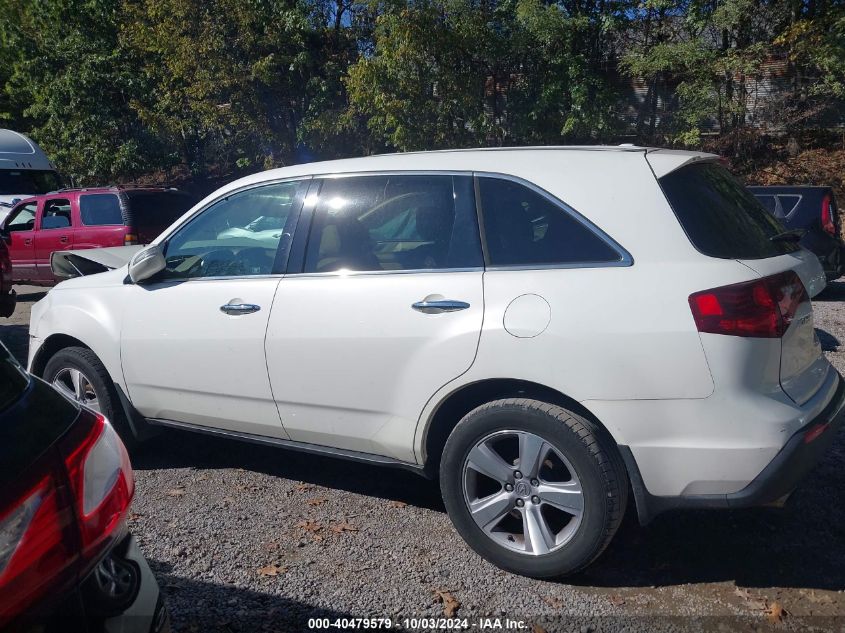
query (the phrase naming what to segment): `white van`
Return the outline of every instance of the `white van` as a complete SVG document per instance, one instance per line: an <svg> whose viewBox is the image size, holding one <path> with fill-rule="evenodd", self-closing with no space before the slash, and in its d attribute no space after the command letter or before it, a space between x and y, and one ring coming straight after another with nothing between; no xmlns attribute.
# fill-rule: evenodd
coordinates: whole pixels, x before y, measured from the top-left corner
<svg viewBox="0 0 845 633"><path fill-rule="evenodd" d="M34 195L42 194L61 188L61 181L58 173L42 149L33 141L24 135L9 129L0 129L0 223L4 220L13 205L18 201Z"/></svg>

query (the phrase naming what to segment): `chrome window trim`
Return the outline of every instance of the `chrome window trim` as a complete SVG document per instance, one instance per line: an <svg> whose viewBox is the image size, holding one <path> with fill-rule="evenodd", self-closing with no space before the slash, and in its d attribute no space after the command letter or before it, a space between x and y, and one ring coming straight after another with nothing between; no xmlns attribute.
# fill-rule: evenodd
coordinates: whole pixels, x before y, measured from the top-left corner
<svg viewBox="0 0 845 633"><path fill-rule="evenodd" d="M467 268L443 268L387 270L365 271L337 271L315 272L289 273L284 277L294 277L298 278L307 277L340 277L363 276L376 276L394 274L427 274L450 273L484 272L484 267L469 267Z"/></svg>
<svg viewBox="0 0 845 633"><path fill-rule="evenodd" d="M173 282L271 278L294 277L340 277L394 274L423 274L465 272L504 271L591 268L626 267L633 265L634 259L627 250L575 209L549 192L530 181L515 175L498 172L463 170L424 170L386 170L334 172L277 178L252 183L231 190L215 198L194 213L172 231L162 238L160 245L164 246L178 230L214 204L237 193L264 186L289 182L355 177L400 175L407 176L467 176L475 178L495 178L511 181L526 187L567 213L620 255L619 261L605 262L574 262L554 264L488 265L483 267L362 271L299 272L282 274L168 279L168 283ZM485 236L479 217L479 227L483 247ZM475 202L480 206L480 199Z"/></svg>
<svg viewBox="0 0 845 633"><path fill-rule="evenodd" d="M619 255L620 259L616 261L606 262L591 262L587 261L541 264L495 265L488 265L486 270L490 271L513 270L532 270L586 268L628 267L633 265L634 259L627 250L591 221L575 209L549 192L532 182L520 177L496 172L478 172L472 172L475 178L487 178L504 180L514 182L525 187L544 198L569 215L612 249ZM484 209L479 198L478 203L481 209L483 218Z"/></svg>

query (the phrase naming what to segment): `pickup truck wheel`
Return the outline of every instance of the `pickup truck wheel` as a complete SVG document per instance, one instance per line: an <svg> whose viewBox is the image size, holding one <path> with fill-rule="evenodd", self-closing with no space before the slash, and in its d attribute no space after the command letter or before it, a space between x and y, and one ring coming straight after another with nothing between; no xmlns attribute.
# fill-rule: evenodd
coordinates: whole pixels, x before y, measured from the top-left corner
<svg viewBox="0 0 845 633"><path fill-rule="evenodd" d="M488 403L473 410L462 419L448 438L441 461L440 480L444 503L457 531L478 554L499 567L522 575L540 578L559 577L580 571L601 554L620 525L627 501L627 480L624 466L608 442L590 421L561 407L529 399L506 399Z"/></svg>
<svg viewBox="0 0 845 633"><path fill-rule="evenodd" d="M55 388L69 398L105 416L111 423L130 452L137 447L138 442L125 418L116 389L106 369L96 355L89 349L81 347L69 347L61 350L48 360L42 377Z"/></svg>

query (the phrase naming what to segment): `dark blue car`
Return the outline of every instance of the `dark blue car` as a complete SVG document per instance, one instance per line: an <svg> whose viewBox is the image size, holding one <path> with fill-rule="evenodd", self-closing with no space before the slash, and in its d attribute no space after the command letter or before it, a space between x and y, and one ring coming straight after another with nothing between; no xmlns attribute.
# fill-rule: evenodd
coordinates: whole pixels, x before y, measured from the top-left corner
<svg viewBox="0 0 845 633"><path fill-rule="evenodd" d="M748 188L760 201L767 210L782 222L787 229L797 229L806 231L800 239L800 245L816 254L820 261L829 282L845 274L845 258L842 253L843 243L839 233L840 223L835 197L831 188L823 186L752 186Z"/></svg>

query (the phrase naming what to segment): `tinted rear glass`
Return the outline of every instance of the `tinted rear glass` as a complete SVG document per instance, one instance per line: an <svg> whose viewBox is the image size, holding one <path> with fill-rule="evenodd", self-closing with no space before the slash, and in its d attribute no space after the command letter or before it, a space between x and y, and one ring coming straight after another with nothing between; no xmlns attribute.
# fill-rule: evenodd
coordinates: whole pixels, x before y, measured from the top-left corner
<svg viewBox="0 0 845 633"><path fill-rule="evenodd" d="M82 195L79 201L82 224L86 226L117 225L123 225L124 221L118 197L115 194L105 193L103 194L94 194Z"/></svg>
<svg viewBox="0 0 845 633"><path fill-rule="evenodd" d="M694 247L702 253L712 257L731 259L761 259L796 251L800 248L796 243L785 241L771 241L772 237L784 232L785 228L778 220L771 216L753 194L749 191L724 168L714 162L683 167L661 178L659 182L678 219Z"/></svg>
<svg viewBox="0 0 845 633"><path fill-rule="evenodd" d="M29 379L21 367L11 356L4 346L0 343L0 412L16 402L26 390L29 384Z"/></svg>
<svg viewBox="0 0 845 633"><path fill-rule="evenodd" d="M34 195L47 193L61 188L61 182L57 172L49 170L0 170L0 195L8 195L25 194Z"/></svg>
<svg viewBox="0 0 845 633"><path fill-rule="evenodd" d="M186 193L177 191L128 191L124 194L128 200L129 212L132 224L136 227L153 227L164 229L194 205L195 201L194 197Z"/></svg>

